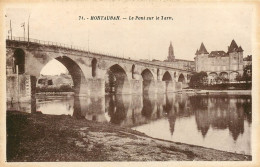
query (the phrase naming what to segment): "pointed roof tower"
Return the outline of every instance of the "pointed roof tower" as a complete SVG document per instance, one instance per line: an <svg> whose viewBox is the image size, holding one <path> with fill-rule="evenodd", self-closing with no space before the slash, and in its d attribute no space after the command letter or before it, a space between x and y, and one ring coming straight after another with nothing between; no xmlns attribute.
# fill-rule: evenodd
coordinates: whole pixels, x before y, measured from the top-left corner
<svg viewBox="0 0 260 167"><path fill-rule="evenodd" d="M172 41L170 41L169 51L170 49L173 50Z"/></svg>
<svg viewBox="0 0 260 167"><path fill-rule="evenodd" d="M234 39L233 39L228 49L228 53L237 52L239 48L238 47L238 46L235 41ZM241 47L241 49L242 49L242 48Z"/></svg>
<svg viewBox="0 0 260 167"><path fill-rule="evenodd" d="M170 42L170 44L168 54L167 61L174 61L175 59L174 52L172 44L172 42Z"/></svg>
<svg viewBox="0 0 260 167"><path fill-rule="evenodd" d="M238 51L239 52L243 52L244 51L241 46L239 46Z"/></svg>
<svg viewBox="0 0 260 167"><path fill-rule="evenodd" d="M209 54L206 49L202 41L200 48L198 52L198 54Z"/></svg>
<svg viewBox="0 0 260 167"><path fill-rule="evenodd" d="M199 55L198 49L197 48L195 55Z"/></svg>

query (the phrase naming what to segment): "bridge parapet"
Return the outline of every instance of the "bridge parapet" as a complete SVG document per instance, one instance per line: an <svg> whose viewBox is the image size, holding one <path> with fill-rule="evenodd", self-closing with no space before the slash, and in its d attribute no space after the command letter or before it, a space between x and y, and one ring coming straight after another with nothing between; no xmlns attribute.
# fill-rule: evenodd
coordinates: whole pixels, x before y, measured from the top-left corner
<svg viewBox="0 0 260 167"><path fill-rule="evenodd" d="M18 42L24 47L28 47L32 44L37 44L45 46L53 47L57 47L63 49L74 51L77 51L87 53L85 56L87 55L100 56L103 58L106 57L112 58L120 60L125 63L129 62L132 63L145 65L147 67L152 67L163 68L185 72L191 72L193 71L181 69L173 67L172 67L169 65L162 65L155 62L149 62L138 60L136 60L128 58L124 58L124 56L120 56L118 55L116 56L109 53L102 53L98 51L90 51L90 50L83 47L82 47L71 45L56 42L40 40L36 39L20 37L12 37L12 39L8 38L6 39L7 47L12 47L12 42Z"/></svg>

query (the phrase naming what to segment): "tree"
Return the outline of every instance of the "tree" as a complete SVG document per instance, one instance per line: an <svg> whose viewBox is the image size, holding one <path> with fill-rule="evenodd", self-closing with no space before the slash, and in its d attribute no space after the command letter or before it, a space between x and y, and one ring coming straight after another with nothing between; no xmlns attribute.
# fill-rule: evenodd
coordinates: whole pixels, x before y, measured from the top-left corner
<svg viewBox="0 0 260 167"><path fill-rule="evenodd" d="M250 65L246 65L243 70L243 81L247 81L245 82L249 83L247 82L252 81L252 64L248 64Z"/></svg>
<svg viewBox="0 0 260 167"><path fill-rule="evenodd" d="M229 79L222 75L221 76L217 76L216 79L215 79L217 83L225 83L229 82Z"/></svg>
<svg viewBox="0 0 260 167"><path fill-rule="evenodd" d="M190 80L189 86L193 88L195 88L207 85L207 73L203 71L198 73L197 72L193 73Z"/></svg>
<svg viewBox="0 0 260 167"><path fill-rule="evenodd" d="M235 79L235 80L239 82L243 81L243 77L239 74L238 74Z"/></svg>
<svg viewBox="0 0 260 167"><path fill-rule="evenodd" d="M248 64L250 65L246 65L243 70L243 74L242 77L239 73L236 77L235 80L239 82L244 81L247 83L251 81L252 81L252 64Z"/></svg>
<svg viewBox="0 0 260 167"><path fill-rule="evenodd" d="M229 81L229 79L224 77L222 77L223 84L224 83L228 83Z"/></svg>

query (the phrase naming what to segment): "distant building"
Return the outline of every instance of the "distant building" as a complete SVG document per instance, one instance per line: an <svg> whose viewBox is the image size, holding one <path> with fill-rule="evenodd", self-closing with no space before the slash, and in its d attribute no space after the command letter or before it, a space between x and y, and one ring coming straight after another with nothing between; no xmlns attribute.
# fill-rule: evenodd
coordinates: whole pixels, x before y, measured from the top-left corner
<svg viewBox="0 0 260 167"><path fill-rule="evenodd" d="M203 71L207 73L208 77L209 83L213 83L216 82L216 78L219 77L224 78L229 80L230 82L235 81L235 79L238 74L242 75L243 73L243 68L244 64L243 57L243 50L241 46L238 47L238 46L234 40L232 40L227 52L220 50L222 51L212 51L209 53L203 43L202 42L198 51L198 48L195 54L197 56L193 59L195 59L195 66L196 72L200 72Z"/></svg>
<svg viewBox="0 0 260 167"><path fill-rule="evenodd" d="M170 46L169 47L167 59L163 61L158 60L154 59L151 61L154 63L167 66L180 69L192 71L195 71L195 62L190 60L179 59L175 59L174 51L173 47L172 42L170 42ZM146 59L142 59L139 61L146 61L146 62L150 60Z"/></svg>
<svg viewBox="0 0 260 167"><path fill-rule="evenodd" d="M39 76L41 77L39 78L37 83L37 87L52 86L53 84L53 83L52 79L49 79L46 77Z"/></svg>
<svg viewBox="0 0 260 167"><path fill-rule="evenodd" d="M175 59L174 51L173 47L172 42L170 42L170 46L169 47L167 60L165 60L163 61L167 63L166 64L176 68L187 70L194 71L195 69L195 63L194 61L179 59Z"/></svg>
<svg viewBox="0 0 260 167"><path fill-rule="evenodd" d="M73 87L73 81L71 75L67 74L61 74L59 75L53 75L55 76L49 75L41 75L38 80L36 86L39 87L59 87L64 85Z"/></svg>

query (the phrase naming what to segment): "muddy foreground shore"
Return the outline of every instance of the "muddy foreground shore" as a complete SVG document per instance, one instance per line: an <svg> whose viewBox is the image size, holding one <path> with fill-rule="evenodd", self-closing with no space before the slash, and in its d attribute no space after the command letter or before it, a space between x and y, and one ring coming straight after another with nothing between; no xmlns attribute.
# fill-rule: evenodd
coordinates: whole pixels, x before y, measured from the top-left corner
<svg viewBox="0 0 260 167"><path fill-rule="evenodd" d="M33 114L23 113L15 111L7 111L7 162L16 161L189 161L196 160L219 161L248 161L253 158L251 156L232 153L197 146L160 140L152 138L142 133L126 128L120 127L106 123L101 123L90 121L83 119L77 119L70 116L62 115L53 115Z"/></svg>

